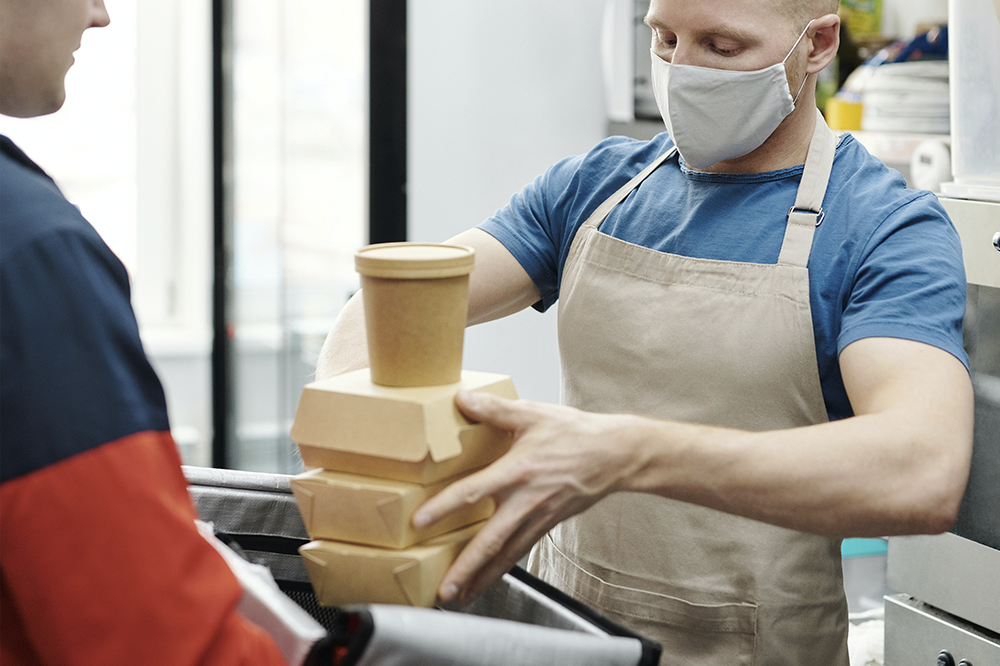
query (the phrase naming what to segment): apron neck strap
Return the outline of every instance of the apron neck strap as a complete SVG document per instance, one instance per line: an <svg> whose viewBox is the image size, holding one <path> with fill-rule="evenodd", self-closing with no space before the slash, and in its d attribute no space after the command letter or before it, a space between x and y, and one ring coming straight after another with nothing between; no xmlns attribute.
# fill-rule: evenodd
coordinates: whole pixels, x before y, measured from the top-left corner
<svg viewBox="0 0 1000 666"><path fill-rule="evenodd" d="M836 137L818 110L816 123L794 204L788 214L784 238L777 263L806 267L811 250L813 236L824 215L822 205L832 167L836 146ZM578 232L586 228L597 228L614 208L620 203L666 160L676 153L676 147L672 147L620 188L591 214Z"/></svg>
<svg viewBox="0 0 1000 666"><path fill-rule="evenodd" d="M808 262L815 230L823 220L824 214L822 206L832 167L836 146L836 136L817 109L816 123L794 204L788 213L784 238L777 262L779 264L805 267Z"/></svg>
<svg viewBox="0 0 1000 666"><path fill-rule="evenodd" d="M635 189L657 168L677 151L676 147L673 147L660 156L624 185L618 189L615 193L601 204L588 218L580 229L590 227L597 228L614 208L626 198Z"/></svg>

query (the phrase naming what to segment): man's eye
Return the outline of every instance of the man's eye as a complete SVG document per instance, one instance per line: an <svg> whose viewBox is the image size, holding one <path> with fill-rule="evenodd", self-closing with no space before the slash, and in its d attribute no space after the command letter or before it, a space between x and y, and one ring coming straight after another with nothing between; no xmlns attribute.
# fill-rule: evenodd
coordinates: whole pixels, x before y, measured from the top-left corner
<svg viewBox="0 0 1000 666"><path fill-rule="evenodd" d="M738 52L739 48L727 48L717 45L713 44L709 46L714 52L720 55L727 56L734 55Z"/></svg>
<svg viewBox="0 0 1000 666"><path fill-rule="evenodd" d="M659 45L673 48L676 44L676 38L673 34L665 33L655 30L653 34L655 42Z"/></svg>

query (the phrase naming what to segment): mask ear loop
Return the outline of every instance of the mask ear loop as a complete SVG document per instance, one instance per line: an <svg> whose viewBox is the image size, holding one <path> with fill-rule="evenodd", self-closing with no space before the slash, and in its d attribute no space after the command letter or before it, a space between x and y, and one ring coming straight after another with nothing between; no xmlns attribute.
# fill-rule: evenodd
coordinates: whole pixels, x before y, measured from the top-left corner
<svg viewBox="0 0 1000 666"><path fill-rule="evenodd" d="M804 87L804 83L808 78L808 74L804 75L804 76L797 93L793 100L793 106L796 105L799 96Z"/></svg>
<svg viewBox="0 0 1000 666"><path fill-rule="evenodd" d="M809 21L791 49L781 63L783 67L788 59L797 47L805 35L811 25L816 19L813 19ZM793 107L797 102L797 100L804 86L804 84L808 77L807 73L803 78L802 82L793 100Z"/></svg>

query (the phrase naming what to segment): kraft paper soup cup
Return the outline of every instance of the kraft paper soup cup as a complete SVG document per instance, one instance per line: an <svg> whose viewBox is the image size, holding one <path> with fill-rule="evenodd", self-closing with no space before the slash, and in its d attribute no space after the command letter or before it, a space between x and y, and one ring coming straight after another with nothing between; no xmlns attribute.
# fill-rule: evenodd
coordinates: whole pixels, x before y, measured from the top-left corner
<svg viewBox="0 0 1000 666"><path fill-rule="evenodd" d="M355 253L355 267L361 276L372 381L378 384L397 387L430 386L456 383L461 380L463 342L468 313L468 279L474 264L474 250L467 246L409 243L386 243L366 246Z"/></svg>

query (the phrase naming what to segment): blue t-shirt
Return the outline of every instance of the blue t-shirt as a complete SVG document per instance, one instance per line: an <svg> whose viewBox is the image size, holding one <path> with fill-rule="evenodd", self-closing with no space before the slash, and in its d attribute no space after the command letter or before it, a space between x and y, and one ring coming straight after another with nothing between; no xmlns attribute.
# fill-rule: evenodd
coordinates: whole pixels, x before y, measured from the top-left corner
<svg viewBox="0 0 1000 666"><path fill-rule="evenodd" d="M865 337L892 337L919 341L948 351L968 366L961 335L967 290L959 236L933 193L907 189L901 175L870 155L852 136L846 135L839 141L823 206L826 216L816 231L808 265L811 309L822 389L831 421L853 415L836 357L849 344ZM611 213L600 227L601 232L631 243L682 256L763 264L776 264L784 234L787 214L794 201L803 169L802 165L760 174L721 174L692 171L676 156L659 167ZM601 203L673 144L665 132L647 143L622 137L607 138L588 153L560 161L511 198L509 204L479 226L503 243L529 274L542 295L536 309L544 310L557 301L564 263L576 231Z"/></svg>

